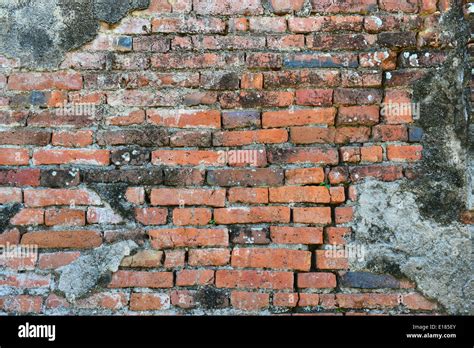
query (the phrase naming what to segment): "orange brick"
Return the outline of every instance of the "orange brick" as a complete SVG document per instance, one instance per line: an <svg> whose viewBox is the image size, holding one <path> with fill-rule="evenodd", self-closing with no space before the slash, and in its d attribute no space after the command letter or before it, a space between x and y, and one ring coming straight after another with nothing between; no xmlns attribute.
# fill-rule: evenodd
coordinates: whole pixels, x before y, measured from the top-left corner
<svg viewBox="0 0 474 348"><path fill-rule="evenodd" d="M63 208L65 209L49 209L45 211L45 224L48 226L81 226L85 225L85 211L81 210L69 209Z"/></svg>
<svg viewBox="0 0 474 348"><path fill-rule="evenodd" d="M131 288L135 287L154 288L171 288L173 285L173 273L169 272L157 272L135 271L118 271L112 275L112 280L108 286L110 288Z"/></svg>
<svg viewBox="0 0 474 348"><path fill-rule="evenodd" d="M133 311L138 311L161 310L168 309L170 306L170 299L169 295L165 294L145 293L132 293L130 299L130 309Z"/></svg>
<svg viewBox="0 0 474 348"><path fill-rule="evenodd" d="M161 225L166 224L167 220L168 210L163 208L137 208L135 211L136 218L138 222L142 223L144 225Z"/></svg>
<svg viewBox="0 0 474 348"><path fill-rule="evenodd" d="M276 289L280 290L289 289L293 289L294 276L292 272L256 271L258 270L218 270L216 273L216 286L219 288L237 288L260 289Z"/></svg>
<svg viewBox="0 0 474 348"><path fill-rule="evenodd" d="M189 257L188 261L189 265L194 266L223 266L229 263L230 259L230 250L226 249L194 249L189 251Z"/></svg>
<svg viewBox="0 0 474 348"><path fill-rule="evenodd" d="M205 205L217 207L222 207L225 205L226 191L223 189L182 189L163 188L159 189L153 189L150 197L152 205L168 205L172 206L181 205Z"/></svg>
<svg viewBox="0 0 474 348"><path fill-rule="evenodd" d="M273 222L288 223L290 222L290 208L284 207L268 206L270 207L256 207L232 208L214 209L214 218L217 224L234 224L257 223Z"/></svg>
<svg viewBox="0 0 474 348"><path fill-rule="evenodd" d="M41 209L23 209L13 217L9 222L13 225L40 225L44 223L44 211Z"/></svg>
<svg viewBox="0 0 474 348"><path fill-rule="evenodd" d="M274 243L281 244L301 244L314 245L323 243L323 229L318 227L294 227L272 226L271 229L271 238Z"/></svg>
<svg viewBox="0 0 474 348"><path fill-rule="evenodd" d="M284 186L286 187L272 188L269 189L270 202L275 203L294 203L298 202L315 203L330 203L330 196L329 191L326 187L318 186L306 186L302 187L294 186L295 187L288 186Z"/></svg>
<svg viewBox="0 0 474 348"><path fill-rule="evenodd" d="M321 270L332 269L336 270L337 269L348 269L348 259L346 254L345 256L344 250L316 250L316 267Z"/></svg>
<svg viewBox="0 0 474 348"><path fill-rule="evenodd" d="M229 242L229 238L227 229L207 229L185 228L178 228L174 229L168 229L152 230L148 232L151 238L151 245L157 249L167 248L186 247L211 246L227 246Z"/></svg>
<svg viewBox="0 0 474 348"><path fill-rule="evenodd" d="M228 198L229 202L236 203L259 204L265 204L269 202L268 197L268 188L238 188L230 188L228 192Z"/></svg>
<svg viewBox="0 0 474 348"><path fill-rule="evenodd" d="M143 187L132 187L128 188L125 195L127 200L131 203L139 205L143 204L145 201L145 191Z"/></svg>
<svg viewBox="0 0 474 348"><path fill-rule="evenodd" d="M79 131L75 132L65 131L61 131L57 132L53 132L52 141L53 146L71 147L85 147L93 143L93 131Z"/></svg>
<svg viewBox="0 0 474 348"><path fill-rule="evenodd" d="M387 148L387 157L389 161L400 162L409 162L418 161L422 159L422 154L423 146L419 145L408 145L404 146L392 145L388 145Z"/></svg>
<svg viewBox="0 0 474 348"><path fill-rule="evenodd" d="M212 210L205 208L186 208L178 209L178 208L173 210L173 224L177 226L198 225L208 225L212 218Z"/></svg>
<svg viewBox="0 0 474 348"><path fill-rule="evenodd" d="M366 294L336 294L336 299L337 303L340 308L356 308L354 309L363 308L392 308L398 306L398 295L394 294L384 294L368 293Z"/></svg>
<svg viewBox="0 0 474 348"><path fill-rule="evenodd" d="M269 294L264 293L260 293L237 291L233 291L231 294L231 303L233 307L240 310L249 311L255 311L260 310L269 306Z"/></svg>
<svg viewBox="0 0 474 348"><path fill-rule="evenodd" d="M298 293L275 293L273 296L273 304L274 306L285 307L296 307L299 300L299 296Z"/></svg>
<svg viewBox="0 0 474 348"><path fill-rule="evenodd" d="M29 163L29 151L25 149L9 148L2 148L0 152L0 165L10 165L15 166L28 165Z"/></svg>
<svg viewBox="0 0 474 348"><path fill-rule="evenodd" d="M361 160L364 162L382 162L383 160L383 148L380 146L365 146L360 148L361 156Z"/></svg>
<svg viewBox="0 0 474 348"><path fill-rule="evenodd" d="M316 124L329 125L334 125L335 119L335 108L321 108L321 109L278 111L264 112L262 116L263 128L287 127L292 126L300 126Z"/></svg>
<svg viewBox="0 0 474 348"><path fill-rule="evenodd" d="M267 268L278 269L291 269L305 271L309 270L311 263L311 253L306 251L287 249L276 249L256 248L248 249L240 248L233 250L231 263L233 267Z"/></svg>
<svg viewBox="0 0 474 348"><path fill-rule="evenodd" d="M110 152L107 150L77 149L59 150L41 149L35 151L33 155L33 161L35 165L40 165L81 164L88 165L107 166L110 162Z"/></svg>
<svg viewBox="0 0 474 348"><path fill-rule="evenodd" d="M331 209L327 207L309 207L307 208L293 208L293 222L298 223L317 224L326 225L331 223L332 221L331 213Z"/></svg>
<svg viewBox="0 0 474 348"><path fill-rule="evenodd" d="M210 285L214 284L215 274L214 270L183 270L177 272L176 283L177 286L187 286L206 285Z"/></svg>
<svg viewBox="0 0 474 348"><path fill-rule="evenodd" d="M21 203L23 200L22 190L18 188L0 188L0 204L17 203Z"/></svg>
<svg viewBox="0 0 474 348"><path fill-rule="evenodd" d="M76 260L80 256L80 252L57 252L55 253L51 253L41 254L39 258L39 269L55 269L69 264Z"/></svg>
<svg viewBox="0 0 474 348"><path fill-rule="evenodd" d="M45 231L29 232L23 235L21 240L21 244L26 245L36 245L40 248L72 248L77 249L94 248L99 247L102 243L102 237L99 232L93 231L79 230L81 231Z"/></svg>
<svg viewBox="0 0 474 348"><path fill-rule="evenodd" d="M97 205L101 204L101 200L97 194L91 191L84 189L69 190L67 189L26 189L24 192L24 197L25 205L31 207L38 207L58 205Z"/></svg>
<svg viewBox="0 0 474 348"><path fill-rule="evenodd" d="M324 170L321 168L302 168L300 169L290 169L285 171L286 184L291 185L297 185L318 184L324 182L325 178Z"/></svg>
<svg viewBox="0 0 474 348"><path fill-rule="evenodd" d="M299 273L298 275L297 284L298 288L310 288L314 289L329 288L336 288L336 276L332 273L316 272L314 273Z"/></svg>

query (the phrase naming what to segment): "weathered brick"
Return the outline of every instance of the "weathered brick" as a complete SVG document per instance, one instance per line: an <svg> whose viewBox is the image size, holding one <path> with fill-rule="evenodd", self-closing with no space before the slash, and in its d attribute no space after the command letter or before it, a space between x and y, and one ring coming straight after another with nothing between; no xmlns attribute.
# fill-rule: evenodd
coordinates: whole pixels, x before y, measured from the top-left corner
<svg viewBox="0 0 474 348"><path fill-rule="evenodd" d="M271 238L274 243L281 244L304 244L308 245L323 244L323 229L318 227L289 227L271 226Z"/></svg>
<svg viewBox="0 0 474 348"><path fill-rule="evenodd" d="M231 263L233 267L261 268L282 269L287 269L303 271L308 271L311 264L311 252L298 250L286 249L271 249L257 248L247 249L239 248L233 250Z"/></svg>
<svg viewBox="0 0 474 348"><path fill-rule="evenodd" d="M284 290L293 288L294 277L292 272L257 271L253 270L218 270L216 273L216 286L220 288L265 289Z"/></svg>
<svg viewBox="0 0 474 348"><path fill-rule="evenodd" d="M229 242L229 238L227 229L207 229L185 228L177 228L173 229L168 229L152 230L148 231L151 239L151 245L157 249L167 248L186 247L209 246L227 246Z"/></svg>
<svg viewBox="0 0 474 348"><path fill-rule="evenodd" d="M234 224L257 223L268 223L272 222L289 223L290 219L290 209L287 207L254 207L232 208L223 208L214 210L214 218L217 224Z"/></svg>
<svg viewBox="0 0 474 348"><path fill-rule="evenodd" d="M173 274L170 272L156 272L134 271L118 271L112 275L112 279L108 286L110 288L131 288L135 287L156 288L171 288L173 285Z"/></svg>
<svg viewBox="0 0 474 348"><path fill-rule="evenodd" d="M23 235L21 241L22 244L31 245L36 245L40 248L64 248L83 249L99 247L102 243L102 237L100 233L96 231L79 230L75 231L45 231L29 232Z"/></svg>

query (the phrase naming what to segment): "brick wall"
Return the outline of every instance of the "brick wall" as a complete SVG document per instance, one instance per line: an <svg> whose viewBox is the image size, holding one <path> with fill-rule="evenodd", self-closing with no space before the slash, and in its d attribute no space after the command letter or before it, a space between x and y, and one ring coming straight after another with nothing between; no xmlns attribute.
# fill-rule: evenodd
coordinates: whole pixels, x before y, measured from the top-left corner
<svg viewBox="0 0 474 348"><path fill-rule="evenodd" d="M349 313L437 312L442 310L415 290L417 284L385 274L351 272L346 253L336 253L331 247L343 248L353 232L350 227L357 198L356 183L369 177L388 182L412 177L411 166L422 158L421 129L415 126L416 112L387 111L386 106L411 104L411 84L444 62L449 51L436 27L442 13L450 9L448 0L268 0L152 0L149 10L133 12L116 25L103 25L96 39L68 55L57 71L29 71L14 59L0 56L0 171L1 243L12 247L19 244L39 247L36 257L18 257L0 260L0 312L45 314L64 313L195 313L285 313L308 312ZM57 286L62 267L93 253L94 248L132 239L139 247L84 297L68 302Z"/></svg>

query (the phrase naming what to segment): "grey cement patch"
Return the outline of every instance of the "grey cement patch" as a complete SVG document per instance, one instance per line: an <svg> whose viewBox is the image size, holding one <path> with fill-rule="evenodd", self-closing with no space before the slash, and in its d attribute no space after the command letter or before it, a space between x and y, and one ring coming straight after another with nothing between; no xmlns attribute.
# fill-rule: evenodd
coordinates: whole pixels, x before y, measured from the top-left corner
<svg viewBox="0 0 474 348"><path fill-rule="evenodd" d="M69 301L73 301L86 295L92 289L98 286L102 279L106 278L112 273L117 271L123 258L128 255L139 246L134 241L124 241L111 245L104 245L93 250L89 253L80 257L72 263L60 269L61 274L59 281L58 289L63 292Z"/></svg>
<svg viewBox="0 0 474 348"><path fill-rule="evenodd" d="M61 63L66 52L80 47L94 38L99 30L99 22L116 23L126 15L130 10L145 9L149 6L150 0L83 0L79 1L63 0L0 0L0 53L8 57L20 59L22 66L36 68L55 68Z"/></svg>
<svg viewBox="0 0 474 348"><path fill-rule="evenodd" d="M435 299L444 306L449 313L472 314L471 302L473 298L471 256L472 248L468 227L454 222L450 225L441 225L434 221L425 219L421 216L415 194L407 191L404 182L384 183L371 180L358 186L359 198L358 206L356 210L354 239L348 245L365 249L365 258L350 258L351 270L366 270L383 273L393 273L397 276L405 276L416 282L418 290L430 298Z"/></svg>
<svg viewBox="0 0 474 348"><path fill-rule="evenodd" d="M367 252L363 260L350 260L351 271L360 270L391 274L397 277L407 277L414 281L421 292L428 297L438 301L451 314L472 314L473 289L472 244L470 227L460 224L460 215L470 206L471 182L469 175L469 136L470 114L469 94L470 68L467 44L469 30L463 16L462 8L460 3L442 17L440 28L442 45L448 49L449 55L444 64L413 84L413 102L420 103L420 118L414 125L423 129L423 159L413 170L414 180L391 183L368 181L357 186L359 198L356 208L352 246L363 246Z"/></svg>

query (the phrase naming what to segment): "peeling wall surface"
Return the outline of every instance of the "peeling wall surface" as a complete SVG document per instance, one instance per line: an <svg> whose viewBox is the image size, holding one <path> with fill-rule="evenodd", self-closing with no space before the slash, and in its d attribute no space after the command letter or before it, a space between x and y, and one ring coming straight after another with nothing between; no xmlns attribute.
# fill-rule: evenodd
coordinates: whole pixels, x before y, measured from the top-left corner
<svg viewBox="0 0 474 348"><path fill-rule="evenodd" d="M472 244L474 197L471 133L471 34L473 5L456 0L290 0L0 0L0 315L105 315L149 314L202 315L330 313L339 315L366 314L473 314Z"/></svg>

